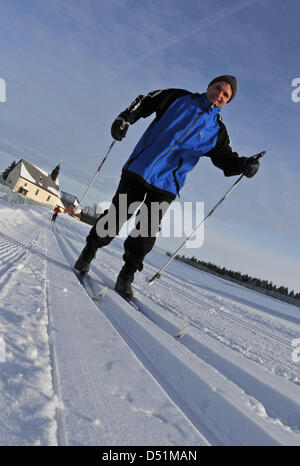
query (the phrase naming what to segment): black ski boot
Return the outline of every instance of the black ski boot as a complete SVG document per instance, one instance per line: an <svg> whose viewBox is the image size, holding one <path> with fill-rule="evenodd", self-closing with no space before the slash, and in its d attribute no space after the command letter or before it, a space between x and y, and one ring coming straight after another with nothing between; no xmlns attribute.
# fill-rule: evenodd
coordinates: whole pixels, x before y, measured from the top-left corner
<svg viewBox="0 0 300 466"><path fill-rule="evenodd" d="M81 273L81 275L85 275L88 273L90 266L91 261L92 261L95 256L97 251L97 247L91 243L87 243L83 250L82 251L74 266L75 269Z"/></svg>
<svg viewBox="0 0 300 466"><path fill-rule="evenodd" d="M118 276L115 285L115 291L119 293L122 297L129 299L132 299L133 295L133 291L131 285L134 279L134 274L136 270L135 268L125 263Z"/></svg>

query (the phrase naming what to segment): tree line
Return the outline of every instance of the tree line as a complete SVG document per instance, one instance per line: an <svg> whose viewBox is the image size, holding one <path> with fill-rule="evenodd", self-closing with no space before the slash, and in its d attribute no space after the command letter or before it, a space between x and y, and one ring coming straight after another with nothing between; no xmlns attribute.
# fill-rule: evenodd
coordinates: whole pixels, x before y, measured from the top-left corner
<svg viewBox="0 0 300 466"><path fill-rule="evenodd" d="M0 175L4 181L5 180L6 180L9 174L17 164L16 160L15 162L14 160Z"/></svg>
<svg viewBox="0 0 300 466"><path fill-rule="evenodd" d="M225 267L221 267L211 262L207 262L200 260L193 256L192 258L188 258L183 255L177 255L175 258L189 264L195 266L199 268L202 266L211 270L219 274L230 278L245 284L253 285L253 286L261 288L265 290L272 291L276 292L288 297L300 300L300 292L295 293L294 290L289 291L288 287L282 286L277 286L270 281L257 278L252 276L228 269ZM171 257L171 253L168 252L167 255Z"/></svg>
<svg viewBox="0 0 300 466"><path fill-rule="evenodd" d="M85 206L81 214L80 220L85 223L92 225L94 225L95 222L101 213L97 204L93 204L93 206Z"/></svg>

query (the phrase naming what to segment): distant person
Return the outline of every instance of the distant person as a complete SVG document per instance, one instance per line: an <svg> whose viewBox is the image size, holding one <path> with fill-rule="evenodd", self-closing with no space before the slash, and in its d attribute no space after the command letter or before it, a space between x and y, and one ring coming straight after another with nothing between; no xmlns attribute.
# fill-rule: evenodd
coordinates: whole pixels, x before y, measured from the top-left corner
<svg viewBox="0 0 300 466"><path fill-rule="evenodd" d="M61 214L61 211L59 207L57 206L54 210L54 211L51 221L55 222L57 217L60 212Z"/></svg>
<svg viewBox="0 0 300 466"><path fill-rule="evenodd" d="M220 116L221 109L235 97L237 89L237 82L235 76L223 75L213 79L204 93L194 93L181 89L169 89L154 91L145 96L139 95L133 103L116 118L112 125L111 134L115 140L121 141L125 136L129 126L141 118L145 118L156 112L156 117L142 136L123 168L121 179L110 208L100 215L86 239L86 244L74 266L82 275L87 273L98 248L108 245L118 233L122 226L133 214L128 212L128 207L132 202L137 202L147 207L148 236L136 235L138 226L130 233L124 243L125 252L123 256L125 263L118 276L114 289L123 296L129 298L133 296L132 284L135 272L143 269L144 258L153 248L161 220L168 207L178 194L184 183L187 173L193 169L202 156L210 157L214 165L223 170L225 176L229 176L243 174L249 178L255 175L259 167L259 161L252 157L241 157L232 150L227 130ZM104 226L115 212L116 226L115 231L101 234ZM151 204L162 203L162 208L156 218L151 217ZM127 196L127 208L120 200L122 194Z"/></svg>

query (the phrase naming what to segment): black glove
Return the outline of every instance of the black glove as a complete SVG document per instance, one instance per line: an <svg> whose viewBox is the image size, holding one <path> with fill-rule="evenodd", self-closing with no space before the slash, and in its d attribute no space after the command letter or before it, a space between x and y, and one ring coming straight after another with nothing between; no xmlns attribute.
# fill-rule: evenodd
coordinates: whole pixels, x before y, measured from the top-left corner
<svg viewBox="0 0 300 466"><path fill-rule="evenodd" d="M249 178L253 177L257 172L259 168L260 164L258 158L255 157L257 156L253 156L244 159L242 169L242 174Z"/></svg>
<svg viewBox="0 0 300 466"><path fill-rule="evenodd" d="M111 134L114 139L120 141L126 136L127 131L129 127L129 123L119 116L116 119L113 123L111 129Z"/></svg>

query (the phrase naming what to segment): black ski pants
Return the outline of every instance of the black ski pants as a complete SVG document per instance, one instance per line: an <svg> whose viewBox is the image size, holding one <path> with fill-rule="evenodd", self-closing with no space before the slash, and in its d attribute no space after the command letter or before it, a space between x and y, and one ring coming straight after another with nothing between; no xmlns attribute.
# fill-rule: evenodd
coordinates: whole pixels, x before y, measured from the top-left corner
<svg viewBox="0 0 300 466"><path fill-rule="evenodd" d="M161 221L170 204L174 200L174 196L170 193L160 191L146 187L145 184L134 177L123 173L120 182L109 209L104 211L97 220L86 239L88 244L90 241L92 247L102 248L110 243L119 232L125 222L131 218L135 210L140 207L136 215L135 227L126 239L124 243L124 248L125 252L123 256L125 263L136 270L142 271L143 267L143 261L145 257L152 249L156 240L156 235L159 231Z"/></svg>

